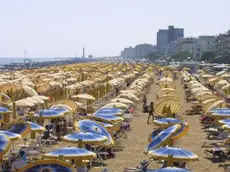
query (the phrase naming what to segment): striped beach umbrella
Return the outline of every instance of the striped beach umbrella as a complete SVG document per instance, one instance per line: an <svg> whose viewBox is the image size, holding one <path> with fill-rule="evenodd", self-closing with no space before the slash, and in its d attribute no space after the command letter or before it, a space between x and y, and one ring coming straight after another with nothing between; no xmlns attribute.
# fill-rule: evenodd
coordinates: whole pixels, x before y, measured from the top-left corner
<svg viewBox="0 0 230 172"><path fill-rule="evenodd" d="M105 142L108 141L107 137L105 136L93 133L85 132L78 132L80 133L69 134L63 137L63 141L74 143L83 144L100 144Z"/></svg>
<svg viewBox="0 0 230 172"><path fill-rule="evenodd" d="M75 127L82 132L89 132L99 134L107 137L108 138L108 142L105 144L114 144L114 141L110 133L103 127L99 124L94 121L88 120L81 120L75 123Z"/></svg>
<svg viewBox="0 0 230 172"><path fill-rule="evenodd" d="M50 172L77 172L73 165L63 161L59 160L37 160L19 169L19 172L47 172L45 171Z"/></svg>
<svg viewBox="0 0 230 172"><path fill-rule="evenodd" d="M151 150L155 149L163 144L171 137L172 137L175 132L179 130L181 126L178 124L176 124L162 131L154 137L150 143L147 147L145 151L146 152L150 151Z"/></svg>
<svg viewBox="0 0 230 172"><path fill-rule="evenodd" d="M96 155L96 154L92 152L87 150L88 149L73 147L66 147L58 149L57 149L48 153L44 154L43 157L45 158L56 159L60 157L61 156L65 157L63 158L66 159L80 159L82 160L91 159L97 156Z"/></svg>
<svg viewBox="0 0 230 172"><path fill-rule="evenodd" d="M174 118L159 118L161 119L154 120L154 124L162 126L168 126L176 124L180 124L183 122L181 120Z"/></svg>
<svg viewBox="0 0 230 172"><path fill-rule="evenodd" d="M38 113L34 114L34 117L47 119L51 119L63 117L65 114L65 113L58 110L52 109L43 109L45 110L40 110Z"/></svg>
<svg viewBox="0 0 230 172"><path fill-rule="evenodd" d="M165 167L167 168L163 168L151 170L147 170L146 172L191 172L191 171L186 169L174 167Z"/></svg>

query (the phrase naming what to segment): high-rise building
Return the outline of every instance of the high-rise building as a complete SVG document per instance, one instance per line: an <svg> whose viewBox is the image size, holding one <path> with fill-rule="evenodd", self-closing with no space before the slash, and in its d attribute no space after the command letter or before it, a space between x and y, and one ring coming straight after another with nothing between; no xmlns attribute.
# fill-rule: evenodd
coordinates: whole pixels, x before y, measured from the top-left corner
<svg viewBox="0 0 230 172"><path fill-rule="evenodd" d="M168 30L164 30L160 29L157 33L157 51L160 53L164 53L167 48L168 42Z"/></svg>
<svg viewBox="0 0 230 172"><path fill-rule="evenodd" d="M149 54L155 51L156 51L156 50L155 46L154 46L150 44L138 44L140 45L136 45L133 49L133 47L125 48L124 49L121 53L121 55L120 56L124 58L141 58L145 57Z"/></svg>
<svg viewBox="0 0 230 172"><path fill-rule="evenodd" d="M170 52L169 47L172 45L169 45L170 43L178 40L179 39L184 37L184 29L182 28L174 28L174 26L168 26L168 29L160 29L157 33L157 51L160 53L164 53L162 54L168 55L169 50Z"/></svg>
<svg viewBox="0 0 230 172"><path fill-rule="evenodd" d="M217 36L216 41L216 53L218 57L230 57L230 30L228 31L224 34L221 34Z"/></svg>

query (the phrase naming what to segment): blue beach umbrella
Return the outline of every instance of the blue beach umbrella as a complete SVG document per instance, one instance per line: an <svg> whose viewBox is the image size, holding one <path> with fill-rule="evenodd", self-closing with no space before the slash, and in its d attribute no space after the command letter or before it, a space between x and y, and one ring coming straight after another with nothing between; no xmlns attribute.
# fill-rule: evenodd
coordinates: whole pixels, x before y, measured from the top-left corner
<svg viewBox="0 0 230 172"><path fill-rule="evenodd" d="M208 112L212 113L224 111L230 111L230 109L228 108L216 108L211 110Z"/></svg>
<svg viewBox="0 0 230 172"><path fill-rule="evenodd" d="M0 107L0 113L10 113L11 112L8 108L2 107Z"/></svg>
<svg viewBox="0 0 230 172"><path fill-rule="evenodd" d="M164 147L162 148L161 148L149 151L148 154L151 157L157 158L165 160L169 160L168 159L170 155L172 156L174 161L179 161L188 162L195 161L199 160L199 157L195 154L187 150L179 148L171 147Z"/></svg>
<svg viewBox="0 0 230 172"><path fill-rule="evenodd" d="M66 113L70 111L66 108L57 107L53 107L48 110L53 110L58 111L64 113Z"/></svg>
<svg viewBox="0 0 230 172"><path fill-rule="evenodd" d="M79 133L69 134L63 137L63 140L68 142L77 143L80 141L81 141L85 144L98 144L108 141L107 137L105 136L93 133L85 132L81 132Z"/></svg>
<svg viewBox="0 0 230 172"><path fill-rule="evenodd" d="M90 120L81 120L75 123L75 127L81 131L82 132L89 132L102 135L107 137L108 139L108 143L106 144L114 144L114 141L112 137L108 131L103 127L99 124L94 121Z"/></svg>
<svg viewBox="0 0 230 172"><path fill-rule="evenodd" d="M181 126L178 124L176 124L162 131L154 137L150 143L147 147L145 151L146 151L146 152L150 150L155 149L160 146L172 136L173 136L174 133L179 130Z"/></svg>
<svg viewBox="0 0 230 172"><path fill-rule="evenodd" d="M186 169L173 167L165 167L167 168L163 168L151 170L147 170L147 172L191 172L191 171Z"/></svg>
<svg viewBox="0 0 230 172"><path fill-rule="evenodd" d="M100 114L115 115L122 115L123 114L123 110L122 110L118 108L104 108L102 109L101 109L95 112L94 114Z"/></svg>
<svg viewBox="0 0 230 172"><path fill-rule="evenodd" d="M230 111L220 111L212 113L212 117L230 117Z"/></svg>
<svg viewBox="0 0 230 172"><path fill-rule="evenodd" d="M22 136L19 134L8 131L2 130L0 130L0 134L2 134L7 135L10 140L12 141L20 139Z"/></svg>
<svg viewBox="0 0 230 172"><path fill-rule="evenodd" d="M21 122L17 123L17 122L14 124L15 123L11 124L11 123L6 126L7 130L8 131L18 134L19 134L23 137L25 136L31 131L30 126L28 123Z"/></svg>
<svg viewBox="0 0 230 172"><path fill-rule="evenodd" d="M217 121L221 124L226 124L230 123L230 119L225 119Z"/></svg>
<svg viewBox="0 0 230 172"><path fill-rule="evenodd" d="M0 134L0 157L1 157L9 150L11 143L8 136L4 134Z"/></svg>
<svg viewBox="0 0 230 172"><path fill-rule="evenodd" d="M77 172L73 165L63 161L59 160L37 160L37 161L30 163L29 164L25 166L20 169L19 168L19 172L41 172L45 171L50 172Z"/></svg>
<svg viewBox="0 0 230 172"><path fill-rule="evenodd" d="M73 147L66 147L58 149L57 149L48 153L44 154L43 157L46 158L56 159L60 157L61 156L62 156L66 159L90 159L96 157L96 154L92 152L87 150L88 149Z"/></svg>
<svg viewBox="0 0 230 172"><path fill-rule="evenodd" d="M162 130L163 129L157 129L155 130L151 133L149 134L148 141L151 142L153 138L159 134Z"/></svg>
<svg viewBox="0 0 230 172"><path fill-rule="evenodd" d="M34 117L40 117L46 119L50 119L63 117L65 113L59 110L53 109L43 109L45 110L40 110L38 113L34 114Z"/></svg>
<svg viewBox="0 0 230 172"><path fill-rule="evenodd" d="M154 119L154 123L158 125L171 125L178 124L182 123L182 121L178 119L174 118L163 118L155 120Z"/></svg>
<svg viewBox="0 0 230 172"><path fill-rule="evenodd" d="M94 116L98 118L104 119L112 122L121 121L125 120L124 119L118 116L112 115L97 114L96 114Z"/></svg>
<svg viewBox="0 0 230 172"><path fill-rule="evenodd" d="M30 125L30 130L34 132L39 131L45 131L46 129L42 126L36 123L32 122L25 122Z"/></svg>

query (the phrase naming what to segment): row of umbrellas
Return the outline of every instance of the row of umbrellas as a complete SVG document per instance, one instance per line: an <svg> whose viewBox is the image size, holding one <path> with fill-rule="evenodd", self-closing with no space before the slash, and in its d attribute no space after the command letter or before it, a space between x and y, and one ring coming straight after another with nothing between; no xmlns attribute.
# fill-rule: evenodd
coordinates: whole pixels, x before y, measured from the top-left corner
<svg viewBox="0 0 230 172"><path fill-rule="evenodd" d="M159 172L173 171L178 172L188 171L190 170L173 167L173 162L177 161L182 162L187 162L196 161L200 158L195 154L187 150L179 148L174 147L175 141L180 139L188 133L189 127L187 123L181 120L175 118L169 117L165 117L154 120L154 123L158 128L150 134L148 139L150 143L148 145L145 150L145 153L151 158L153 158L167 161L167 165L168 167L156 170L151 170ZM160 81L160 91L157 93L160 95L164 95L164 89L166 93L166 100L160 96L157 101L162 102L167 101L167 95L172 96L171 100L179 103L179 99L174 97L175 89L174 84L170 84L170 82L174 82L172 78L173 74L169 71L164 71L162 75L163 78ZM167 88L161 87L162 84L166 86L165 82L167 82ZM161 114L167 114L167 110ZM169 106L169 111L173 107Z"/></svg>

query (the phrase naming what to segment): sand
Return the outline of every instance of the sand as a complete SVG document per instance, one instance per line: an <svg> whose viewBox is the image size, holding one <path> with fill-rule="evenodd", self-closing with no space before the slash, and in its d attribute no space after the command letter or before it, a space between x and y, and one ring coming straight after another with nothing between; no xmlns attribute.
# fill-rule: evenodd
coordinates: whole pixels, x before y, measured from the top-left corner
<svg viewBox="0 0 230 172"><path fill-rule="evenodd" d="M128 137L123 143L124 147L125 147L123 151L116 153L116 157L105 161L107 165L106 167L112 172L122 172L125 167L134 167L138 166L140 161L144 160L148 160L148 156L143 154L144 149L148 143L147 138L150 132L152 132L154 127L152 124L147 125L147 119L148 115L141 112L142 104L138 104L137 103L133 121L132 120L131 124L132 131L128 132ZM193 105L185 101L182 87L179 80L175 81L177 94L180 99L181 103L181 108L179 114L184 121L188 122L190 127L189 134L180 139L176 144L181 148L187 149L195 153L200 157L200 161L194 162L189 163L189 166L192 171L199 172L212 172L216 171L220 172L224 171L223 168L219 168L219 163L213 163L210 159L205 158L204 150L201 146L202 140L206 139L205 138L205 133L202 129L202 127L199 122L199 115L192 116L188 116L183 113ZM150 90L147 95L148 102L155 101L156 99L156 93L159 89L157 85L152 84ZM159 168L160 164L153 162L149 167L154 169L155 168ZM93 172L99 170L92 169Z"/></svg>

